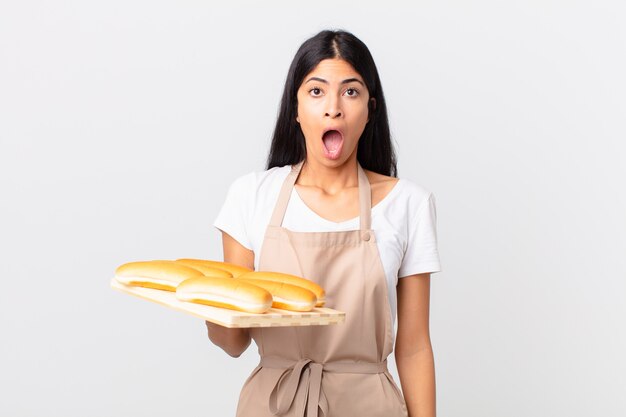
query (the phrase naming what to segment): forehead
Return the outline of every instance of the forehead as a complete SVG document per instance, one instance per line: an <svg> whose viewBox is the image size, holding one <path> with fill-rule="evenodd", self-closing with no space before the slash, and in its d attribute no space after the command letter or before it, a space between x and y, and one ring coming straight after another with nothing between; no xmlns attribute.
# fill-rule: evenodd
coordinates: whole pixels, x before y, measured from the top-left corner
<svg viewBox="0 0 626 417"><path fill-rule="evenodd" d="M330 82L335 81L340 81L349 78L356 78L362 81L362 78L358 72L353 68L351 64L344 60L339 58L334 58L332 59L325 59L319 62L317 66L306 75L303 82L306 82L311 76L322 78Z"/></svg>

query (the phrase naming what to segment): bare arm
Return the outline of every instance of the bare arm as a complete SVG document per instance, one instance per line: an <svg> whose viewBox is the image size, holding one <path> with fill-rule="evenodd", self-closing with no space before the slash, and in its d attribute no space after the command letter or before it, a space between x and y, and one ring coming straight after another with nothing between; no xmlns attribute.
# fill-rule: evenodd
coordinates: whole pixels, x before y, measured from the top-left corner
<svg viewBox="0 0 626 417"><path fill-rule="evenodd" d="M409 417L436 417L436 399L434 357L430 340L429 323L430 273L426 273L400 278L397 288L398 302L398 329L395 350L396 363L405 400L407 404Z"/></svg>
<svg viewBox="0 0 626 417"><path fill-rule="evenodd" d="M216 345L223 349L228 354L233 357L238 357L247 349L251 342L251 338L248 329L229 328L206 321L209 339ZM222 241L223 245L224 261L249 268L254 270L254 253L246 248L225 232L222 232Z"/></svg>

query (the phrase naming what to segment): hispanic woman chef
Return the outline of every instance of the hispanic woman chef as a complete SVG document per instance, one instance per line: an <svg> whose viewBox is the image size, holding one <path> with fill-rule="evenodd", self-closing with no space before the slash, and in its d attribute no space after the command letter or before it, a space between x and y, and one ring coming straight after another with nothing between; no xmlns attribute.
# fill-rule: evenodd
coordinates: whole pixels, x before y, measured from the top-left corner
<svg viewBox="0 0 626 417"><path fill-rule="evenodd" d="M302 43L289 68L265 171L240 176L232 184L214 226L222 232L224 260L258 270L282 272L301 276L320 284L327 293L326 307L346 312L346 322L336 325L238 329L227 328L207 322L210 340L234 358L242 355L254 338L261 360L242 386L237 409L237 417L401 417L435 417L435 378L433 354L429 332L430 273L441 271L437 247L435 199L430 191L407 179L397 179L396 159L391 139L385 100L377 69L366 44L346 31L323 31ZM387 357L395 349L396 361L402 392L387 369ZM393 329L397 318L397 335Z"/></svg>

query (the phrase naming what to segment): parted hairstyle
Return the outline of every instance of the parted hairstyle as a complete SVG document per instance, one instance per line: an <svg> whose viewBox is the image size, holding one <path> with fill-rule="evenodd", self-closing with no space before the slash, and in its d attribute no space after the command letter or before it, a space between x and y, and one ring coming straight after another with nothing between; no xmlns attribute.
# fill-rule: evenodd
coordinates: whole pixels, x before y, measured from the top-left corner
<svg viewBox="0 0 626 417"><path fill-rule="evenodd" d="M267 169L299 163L306 158L306 149L304 135L296 120L297 112L297 92L304 79L322 60L338 58L345 60L361 75L371 98L375 98L375 103L369 102L369 119L358 142L357 159L362 168L388 176L397 177L396 155L392 144L386 105L378 72L370 52L365 44L351 33L341 30L324 30L304 42L297 51L288 71L276 124L267 161Z"/></svg>

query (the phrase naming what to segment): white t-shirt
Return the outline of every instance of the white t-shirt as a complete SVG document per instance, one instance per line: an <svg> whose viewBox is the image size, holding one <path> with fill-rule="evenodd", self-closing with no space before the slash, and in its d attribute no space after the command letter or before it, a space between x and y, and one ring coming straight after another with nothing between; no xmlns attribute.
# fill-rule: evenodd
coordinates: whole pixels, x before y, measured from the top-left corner
<svg viewBox="0 0 626 417"><path fill-rule="evenodd" d="M433 273L441 271L437 246L435 198L431 192L409 180L399 179L390 192L372 208L371 219L382 263L386 276L393 323L395 323L397 305L396 298L396 286L399 278L421 273ZM213 225L218 229L228 234L255 254L254 267L258 270L260 253L266 229L277 201L282 184L291 170L291 166L287 165L259 172L252 172L238 178L231 184L224 203ZM302 200L294 186L281 227L297 232L325 232L355 230L359 229L359 217L337 223L323 218L309 208Z"/></svg>

